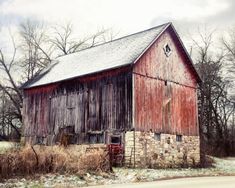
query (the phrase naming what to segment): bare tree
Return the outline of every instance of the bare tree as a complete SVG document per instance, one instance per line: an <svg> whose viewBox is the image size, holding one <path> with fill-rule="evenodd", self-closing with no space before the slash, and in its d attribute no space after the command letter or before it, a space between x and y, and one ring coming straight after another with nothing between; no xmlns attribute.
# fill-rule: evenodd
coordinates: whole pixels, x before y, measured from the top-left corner
<svg viewBox="0 0 235 188"><path fill-rule="evenodd" d="M230 107L232 104L229 98L227 90L229 85L229 82L223 78L222 72L225 65L226 53L223 51L215 53L212 41L213 41L213 37L212 33L207 32L203 34L199 31L200 40L194 40L195 48L197 51L198 55L196 59L196 66L201 76L202 80L199 89L199 119L201 138L202 148L206 149L210 154L222 154L226 155L229 154L229 151L225 149L230 145L230 141L228 136L231 131L229 120L235 109Z"/></svg>
<svg viewBox="0 0 235 188"><path fill-rule="evenodd" d="M20 129L21 124L19 118L18 112L15 111L16 109L14 105L8 95L2 90L0 90L0 139L8 139L9 137L10 136L15 138L19 138L21 134Z"/></svg>
<svg viewBox="0 0 235 188"><path fill-rule="evenodd" d="M50 41L54 44L55 48L59 53L59 56L61 56L77 52L80 50L94 46L105 42L112 41L118 34L119 33L114 33L112 29L103 29L99 30L94 34L90 36L79 39L76 39L73 35L73 26L70 22L65 25L58 25L54 27L53 28L53 35Z"/></svg>
<svg viewBox="0 0 235 188"><path fill-rule="evenodd" d="M0 136L5 136L13 133L14 132L20 137L21 132L22 116L21 112L23 97L19 86L23 82L29 81L39 74L41 70L51 63L52 59L60 55L65 55L76 52L82 49L95 46L96 45L113 39L114 35L110 30L102 30L86 38L83 38L79 40L73 38L73 29L71 23L64 26L54 26L52 35L49 35L48 30L43 24L29 20L27 20L19 25L19 32L20 40L17 48L13 37L11 36L13 47L12 57L10 59L6 57L6 54L0 48L0 68L3 73L0 78ZM20 75L15 76L15 69L20 69ZM21 55L16 57L16 52Z"/></svg>
<svg viewBox="0 0 235 188"><path fill-rule="evenodd" d="M90 47L94 47L93 46L107 42L109 42L113 40L117 37L119 33L115 33L111 28L107 29L102 28L102 29L97 31L96 33L89 37L90 41Z"/></svg>
<svg viewBox="0 0 235 188"><path fill-rule="evenodd" d="M0 68L3 73L4 73L5 77L1 77L1 81L5 80L4 83L0 82L0 88L1 94L0 98L1 104L1 113L0 118L2 121L2 130L4 130L6 126L10 127L14 129L19 136L20 132L19 128L15 124L16 120L22 121L22 117L21 113L22 103L23 97L22 99L22 94L14 77L13 76L14 67L16 63L15 59L16 53L16 47L15 42L12 36L11 36L13 47L13 51L12 56L9 61L8 59L4 54L4 53L0 48Z"/></svg>
<svg viewBox="0 0 235 188"><path fill-rule="evenodd" d="M227 34L227 38L225 35L222 39L222 43L225 48L225 49L227 53L226 55L228 60L230 64L228 65L230 65L229 70L230 71L234 73L235 73L235 28L233 29L231 29Z"/></svg>
<svg viewBox="0 0 235 188"><path fill-rule="evenodd" d="M18 69L20 74L24 72L21 76L23 82L27 81L31 79L41 71L51 61L49 48L44 48L46 42L46 36L41 26L36 23L30 21L26 21L20 25L19 32L21 38L20 43L20 49L22 55L20 59L16 59L16 53L19 49L17 49L14 39L10 34L13 48L12 52L12 56L10 59L0 48L0 68L3 74L1 74L0 91L0 107L1 111L0 118L2 123L0 128L3 130L3 135L5 129L12 130L20 137L20 129L22 121L22 116L21 111L23 99L22 93L20 89L20 84L19 80L20 76L15 74L15 70ZM8 131L8 134L12 133L12 131Z"/></svg>
<svg viewBox="0 0 235 188"><path fill-rule="evenodd" d="M55 49L59 51L59 56L64 55L65 55L79 51L83 46L83 45L90 39L86 38L78 40L77 41L74 37L73 39L73 27L71 23L67 23L65 26L59 25L55 26L53 29L53 36L51 40L50 41L55 45Z"/></svg>
<svg viewBox="0 0 235 188"><path fill-rule="evenodd" d="M21 64L25 72L25 76L24 80L29 80L35 76L36 75L51 62L51 57L53 49L53 47L49 42L49 38L46 33L43 24L39 23L28 20L25 22L21 23L19 28L19 32L21 39L21 44L20 42L21 50L23 56L20 61Z"/></svg>
<svg viewBox="0 0 235 188"><path fill-rule="evenodd" d="M119 32L114 31L112 28L108 28L110 29L106 29L104 33L102 34L103 42L109 42L114 40L119 36Z"/></svg>

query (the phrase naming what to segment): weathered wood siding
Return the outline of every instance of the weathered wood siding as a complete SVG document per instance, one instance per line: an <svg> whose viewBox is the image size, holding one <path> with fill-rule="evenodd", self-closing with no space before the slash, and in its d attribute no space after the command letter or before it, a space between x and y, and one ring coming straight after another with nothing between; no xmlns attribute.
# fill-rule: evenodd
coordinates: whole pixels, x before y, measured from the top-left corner
<svg viewBox="0 0 235 188"><path fill-rule="evenodd" d="M110 71L105 73L100 73L96 75L79 78L77 79L41 87L29 89L24 91L24 104L23 108L24 120L24 135L26 139L36 139L36 137L41 137L46 138L46 142L52 144L56 142L56 136L58 135L61 128L71 127L75 133L74 137L77 137L77 143L84 143L88 142L88 134L92 132L101 132L119 130L119 131L130 130L132 126L132 75L129 69L125 68L114 71Z"/></svg>
<svg viewBox="0 0 235 188"><path fill-rule="evenodd" d="M160 37L138 61L134 67L133 73L134 91L134 126L136 130L145 131L153 131L173 134L192 135L198 135L197 110L197 97L196 90L197 82L196 77L189 65L177 38L173 32L168 28ZM171 54L168 58L165 54L163 48L168 43L172 50Z"/></svg>
<svg viewBox="0 0 235 188"><path fill-rule="evenodd" d="M24 131L23 133L27 140L34 143L37 138L43 138L45 144L51 144L55 143L60 132L66 128L74 134L75 143L81 143L93 142L107 142L107 137L106 132L118 131L120 133L133 128L137 131L152 131L160 133L178 134L185 135L198 135L197 106L197 95L196 90L198 78L191 66L185 52L172 28L170 26L145 53L141 57L134 66L125 67L110 71L97 73L92 75L48 85L24 90L23 116L24 120ZM167 43L172 50L171 55L167 57L164 52L163 48ZM94 136L97 132L103 138Z"/></svg>

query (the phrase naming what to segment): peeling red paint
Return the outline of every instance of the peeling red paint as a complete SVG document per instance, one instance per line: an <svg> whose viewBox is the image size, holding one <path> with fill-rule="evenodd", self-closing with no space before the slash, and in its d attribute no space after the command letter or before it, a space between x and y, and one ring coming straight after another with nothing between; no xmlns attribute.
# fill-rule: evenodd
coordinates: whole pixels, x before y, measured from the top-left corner
<svg viewBox="0 0 235 188"><path fill-rule="evenodd" d="M197 97L196 93L197 79L193 73L192 70L186 61L185 54L181 53L181 49L175 39L175 38L168 29L150 48L139 60L134 68L134 97L135 105L134 115L135 121L134 125L136 130L145 131L163 132L165 133L189 135L198 135L197 116ZM172 53L168 58L165 54L163 48L168 43L172 50Z"/></svg>

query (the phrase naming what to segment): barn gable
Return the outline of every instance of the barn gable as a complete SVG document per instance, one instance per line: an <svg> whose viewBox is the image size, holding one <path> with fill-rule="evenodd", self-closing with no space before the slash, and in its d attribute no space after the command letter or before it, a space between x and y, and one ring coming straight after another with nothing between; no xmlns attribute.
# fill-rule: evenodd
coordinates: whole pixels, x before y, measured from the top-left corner
<svg viewBox="0 0 235 188"><path fill-rule="evenodd" d="M135 105L134 114L135 119L134 124L137 130L151 130L157 132L162 132L174 134L193 135L198 135L197 108L197 95L196 90L197 84L200 78L199 77L194 70L190 61L178 36L173 27L168 27L138 60L135 65L133 71L134 89L133 89ZM166 54L166 45L170 48L169 54Z"/></svg>
<svg viewBox="0 0 235 188"><path fill-rule="evenodd" d="M183 45L177 35L173 27L168 27L146 51L138 60L134 68L134 72L152 77L157 77L157 78L166 80L180 84L187 85L195 88L200 79L194 67L190 58L185 50ZM169 55L166 54L165 49L168 46L170 49Z"/></svg>

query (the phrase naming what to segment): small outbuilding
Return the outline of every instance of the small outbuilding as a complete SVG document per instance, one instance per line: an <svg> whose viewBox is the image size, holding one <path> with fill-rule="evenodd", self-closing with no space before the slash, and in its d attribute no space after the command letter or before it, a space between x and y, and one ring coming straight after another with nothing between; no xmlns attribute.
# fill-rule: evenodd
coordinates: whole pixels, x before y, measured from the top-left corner
<svg viewBox="0 0 235 188"><path fill-rule="evenodd" d="M23 136L26 143L52 145L60 143L66 136L68 144L94 144L101 143L109 145L120 145L123 150L125 158L125 163L133 164L137 166L166 167L171 167L185 165L196 165L200 161L199 149L200 151L197 103L197 85L200 80L190 57L185 48L174 27L170 22L150 29L133 34L68 55L58 58L54 62L31 81L24 84L23 89L24 94L23 107Z"/></svg>

